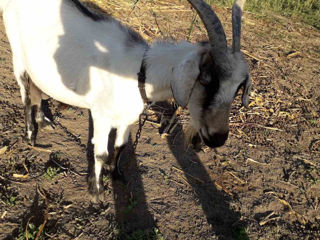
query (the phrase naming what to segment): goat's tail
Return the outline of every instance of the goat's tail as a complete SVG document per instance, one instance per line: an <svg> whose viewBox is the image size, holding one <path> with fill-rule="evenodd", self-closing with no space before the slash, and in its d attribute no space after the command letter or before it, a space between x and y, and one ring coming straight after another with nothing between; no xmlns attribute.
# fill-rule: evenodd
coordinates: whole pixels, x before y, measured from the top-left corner
<svg viewBox="0 0 320 240"><path fill-rule="evenodd" d="M0 13L3 12L3 11L10 0L0 0Z"/></svg>

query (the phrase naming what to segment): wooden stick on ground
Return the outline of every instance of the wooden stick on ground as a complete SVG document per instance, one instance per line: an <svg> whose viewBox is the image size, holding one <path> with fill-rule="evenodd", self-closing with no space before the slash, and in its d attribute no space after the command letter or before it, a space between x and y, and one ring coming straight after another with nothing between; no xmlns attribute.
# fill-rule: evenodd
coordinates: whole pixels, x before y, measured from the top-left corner
<svg viewBox="0 0 320 240"><path fill-rule="evenodd" d="M204 184L205 182L202 180L190 174L175 166L172 166L173 168L179 171L192 178L195 180L197 180L199 182Z"/></svg>

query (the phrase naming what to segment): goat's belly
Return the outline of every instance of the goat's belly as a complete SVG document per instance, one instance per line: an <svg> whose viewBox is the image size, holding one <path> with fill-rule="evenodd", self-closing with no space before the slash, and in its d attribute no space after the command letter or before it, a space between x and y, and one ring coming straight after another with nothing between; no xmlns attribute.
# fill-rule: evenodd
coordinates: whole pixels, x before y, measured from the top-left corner
<svg viewBox="0 0 320 240"><path fill-rule="evenodd" d="M86 98L85 96L78 95L74 93L69 90L67 90L63 87L55 85L55 87L52 91L52 89L47 89L43 92L54 99L66 104L82 108L90 108L89 104L87 103Z"/></svg>
<svg viewBox="0 0 320 240"><path fill-rule="evenodd" d="M38 67L34 68L27 68L27 71L31 78L34 84L43 92L54 99L69 105L71 105L83 108L90 108L87 99L87 94L85 93L81 94L77 92L75 88L73 88L71 83L69 79L63 79L62 77L52 64L49 68L47 64L45 68L38 65Z"/></svg>
<svg viewBox="0 0 320 240"><path fill-rule="evenodd" d="M35 83L38 87L43 92L52 98L56 100L66 104L83 108L88 108L90 107L88 103L87 102L87 96L85 95L81 95L77 94L71 90L66 88L63 84L63 83L55 81L56 82L49 82L35 81Z"/></svg>
<svg viewBox="0 0 320 240"><path fill-rule="evenodd" d="M89 104L87 100L92 88L90 81L91 77L91 71L92 67L89 60L79 54L71 54L71 49L64 51L55 50L54 47L44 44L47 48L46 50L39 40L37 51L30 47L25 50L25 59L26 69L32 80L39 89L51 97L66 104L86 108L90 108ZM31 51L27 50L31 49Z"/></svg>

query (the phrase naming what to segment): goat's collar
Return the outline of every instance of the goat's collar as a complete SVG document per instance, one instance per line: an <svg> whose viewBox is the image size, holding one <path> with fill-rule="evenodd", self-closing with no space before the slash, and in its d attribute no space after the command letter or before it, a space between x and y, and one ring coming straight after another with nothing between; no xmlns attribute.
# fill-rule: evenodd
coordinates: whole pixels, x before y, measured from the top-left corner
<svg viewBox="0 0 320 240"><path fill-rule="evenodd" d="M137 74L138 76L138 86L140 93L141 96L144 102L144 103L149 105L151 102L147 97L145 88L146 74L146 65L145 58L147 50L146 50L143 56L139 73Z"/></svg>

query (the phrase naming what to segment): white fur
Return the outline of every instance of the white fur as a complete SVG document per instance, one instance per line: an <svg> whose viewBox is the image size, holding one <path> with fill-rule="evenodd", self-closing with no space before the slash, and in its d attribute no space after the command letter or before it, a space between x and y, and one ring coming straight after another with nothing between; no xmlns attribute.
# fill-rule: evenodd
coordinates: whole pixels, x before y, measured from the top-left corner
<svg viewBox="0 0 320 240"><path fill-rule="evenodd" d="M178 43L172 42L155 42L147 53L147 75L146 73L147 81L146 88L147 96L154 101L159 101L173 97L175 97L171 90L171 86L177 86L176 93L180 90L179 96L186 92L185 85L190 81L194 82L199 72L199 58L192 58L196 55L199 55L203 47L186 42L183 41ZM189 68L189 71L184 73L185 64L197 65L197 68Z"/></svg>
<svg viewBox="0 0 320 240"><path fill-rule="evenodd" d="M8 2L9 1L11 0L0 0L0 12L2 12L5 8Z"/></svg>

